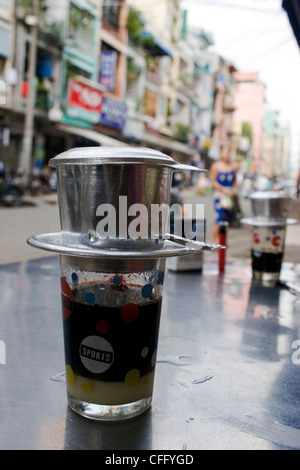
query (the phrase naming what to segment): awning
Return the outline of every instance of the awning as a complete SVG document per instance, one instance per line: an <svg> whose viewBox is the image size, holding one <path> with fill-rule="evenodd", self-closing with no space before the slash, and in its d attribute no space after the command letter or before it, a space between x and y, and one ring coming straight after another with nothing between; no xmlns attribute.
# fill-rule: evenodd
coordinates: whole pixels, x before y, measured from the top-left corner
<svg viewBox="0 0 300 470"><path fill-rule="evenodd" d="M144 39L143 44L144 49L147 50L147 53L152 56L168 56L173 57L173 55L171 51L165 46L161 40L154 36L151 32L147 31L144 30L142 34Z"/></svg>
<svg viewBox="0 0 300 470"><path fill-rule="evenodd" d="M150 134L143 134L140 138L140 140L153 145L158 146L162 148L171 150L172 151L176 151L185 155L191 156L198 152L197 151L197 150L189 148L188 146L180 142L176 141L172 141L159 136L160 135Z"/></svg>
<svg viewBox="0 0 300 470"><path fill-rule="evenodd" d="M294 34L300 48L300 1L298 0L283 0L282 5L283 9L285 9L287 13L289 20L293 30Z"/></svg>
<svg viewBox="0 0 300 470"><path fill-rule="evenodd" d="M84 137L92 141L96 142L100 145L104 146L123 147L128 147L129 145L123 142L90 129L82 128L76 126L61 124L56 125L56 129L62 132ZM144 142L147 144L153 145L162 149L167 149L171 151L175 151L180 153L186 156L190 156L196 154L196 150L191 149L186 145L177 141L172 141L164 138L158 135L144 134L139 137L139 141Z"/></svg>
<svg viewBox="0 0 300 470"><path fill-rule="evenodd" d="M59 131L72 134L81 136L98 143L100 146L120 147L129 146L123 142L95 131L90 129L82 128L75 126L60 124L59 123L56 127Z"/></svg>

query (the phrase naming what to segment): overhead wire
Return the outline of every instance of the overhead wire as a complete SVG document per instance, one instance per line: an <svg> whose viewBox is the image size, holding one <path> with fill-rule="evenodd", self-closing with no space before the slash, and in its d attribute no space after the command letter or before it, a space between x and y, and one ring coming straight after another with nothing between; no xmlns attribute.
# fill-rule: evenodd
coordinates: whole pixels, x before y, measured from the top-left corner
<svg viewBox="0 0 300 470"><path fill-rule="evenodd" d="M275 54L273 53L278 53L278 49L282 48L285 45L291 42L292 42L293 38L291 37L286 37L278 43L272 45L267 51L263 52L263 54L252 59L251 62L244 64L244 68L246 68L252 64L253 66L254 60L257 68L259 61L264 60L264 65L269 62L270 62L270 56L268 60L268 56Z"/></svg>
<svg viewBox="0 0 300 470"><path fill-rule="evenodd" d="M265 24L261 28L261 23L257 29L249 29L244 31L242 35L235 36L225 43L221 45L223 50L229 49L237 45L238 49L234 52L234 56L238 58L240 56L245 52L245 50L249 51L254 41L273 32L278 28L277 20L282 18L282 10L272 8L268 9L254 8L249 5L243 5L225 1L209 0L185 0L183 4L194 4L200 7L206 8L208 5L212 7L234 8L237 10L246 10L255 11L258 13L268 13L276 23L269 24ZM260 62L263 58L264 64L268 61L272 60L271 55L286 44L292 41L292 36L281 38L280 42L274 43L261 53L261 47L259 55L252 57L250 61L244 66L246 67L251 64Z"/></svg>
<svg viewBox="0 0 300 470"><path fill-rule="evenodd" d="M277 22L278 23L277 19L282 19L277 15L272 19L275 20L275 21L270 24L269 22L267 26L264 20L263 23L263 27L262 27L261 23L256 24L256 26L254 29L252 26L248 28L243 31L242 35L236 36L231 38L227 43L223 43L224 47L229 47L233 44L240 43L241 40L251 40L253 39L249 39L251 35L251 38L255 36L258 37L267 34L277 28L279 29Z"/></svg>
<svg viewBox="0 0 300 470"><path fill-rule="evenodd" d="M196 5L200 7L205 5L221 7L222 8L226 8L240 10L244 10L257 12L271 14L276 14L281 13L281 9L279 8L263 8L253 7L241 4L229 3L224 1L220 2L216 0L185 0L184 4L185 3L188 4L192 4Z"/></svg>

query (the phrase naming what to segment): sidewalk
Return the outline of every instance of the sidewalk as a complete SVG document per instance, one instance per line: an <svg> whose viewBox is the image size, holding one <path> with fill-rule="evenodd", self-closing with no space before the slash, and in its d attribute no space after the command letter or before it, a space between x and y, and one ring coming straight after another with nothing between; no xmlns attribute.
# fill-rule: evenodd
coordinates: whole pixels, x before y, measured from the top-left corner
<svg viewBox="0 0 300 470"><path fill-rule="evenodd" d="M26 196L26 195L22 197L22 206L35 206L41 205L46 203L47 204L53 205L58 204L57 193L55 192L51 192L53 193L39 195L37 196Z"/></svg>

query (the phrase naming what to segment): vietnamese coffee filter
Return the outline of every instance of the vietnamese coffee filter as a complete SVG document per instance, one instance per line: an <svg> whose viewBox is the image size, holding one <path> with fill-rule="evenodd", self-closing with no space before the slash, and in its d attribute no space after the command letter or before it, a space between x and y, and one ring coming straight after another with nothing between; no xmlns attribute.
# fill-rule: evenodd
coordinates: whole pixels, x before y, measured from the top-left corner
<svg viewBox="0 0 300 470"><path fill-rule="evenodd" d="M95 246L110 247L116 246L118 250L149 250L163 246L163 240L154 240L151 231L151 205L170 205L170 192L173 173L183 169L196 169L187 165L179 164L170 157L160 152L142 148L130 148L86 147L72 149L57 156L49 161L49 165L56 168L57 176L57 189L63 242L67 245L72 245L74 241L74 234L81 239L82 243ZM127 216L124 227L124 220L129 208L134 208L136 204L142 204L148 214L147 223L147 238L134 240L129 235L129 226L132 221L132 216ZM99 215L105 204L115 209L116 239L97 239L97 225L99 221ZM158 231L158 235L162 235L169 229L161 224Z"/></svg>
<svg viewBox="0 0 300 470"><path fill-rule="evenodd" d="M296 224L298 220L294 219L288 218L289 212L289 204L290 198L282 191L268 191L264 192L256 192L250 196L252 211L252 218L243 218L241 222L247 225L259 227L284 227L288 225Z"/></svg>
<svg viewBox="0 0 300 470"><path fill-rule="evenodd" d="M288 218L289 210L289 197L282 192L274 192L268 191L266 192L257 192L250 196L253 217L262 220L271 221L275 221L284 222Z"/></svg>

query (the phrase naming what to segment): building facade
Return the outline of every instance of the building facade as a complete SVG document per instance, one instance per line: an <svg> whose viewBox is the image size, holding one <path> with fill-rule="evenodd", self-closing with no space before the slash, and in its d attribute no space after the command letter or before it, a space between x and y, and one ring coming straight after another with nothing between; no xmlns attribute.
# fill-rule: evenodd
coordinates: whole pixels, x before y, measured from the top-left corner
<svg viewBox="0 0 300 470"><path fill-rule="evenodd" d="M71 147L93 145L121 146L126 145L149 147L163 151L179 161L195 160L199 164L208 168L212 161L219 158L220 145L229 142L239 151L239 137L243 136L242 127L244 121L250 125L253 132L251 160L253 170L258 171L262 150L264 88L256 74L243 74L236 71L232 63L210 51L214 39L202 29L188 30L186 13L181 10L181 0L162 0L151 9L147 0L0 0L0 159L10 171L39 172L46 168L49 159Z"/></svg>
<svg viewBox="0 0 300 470"><path fill-rule="evenodd" d="M236 71L234 75L237 85L235 97L235 110L233 115L235 130L239 136L243 136L243 126L248 125L251 130L252 137L250 153L251 157L251 168L254 173L261 170L261 160L263 144L264 115L265 111L265 85L260 81L258 72L240 72Z"/></svg>

